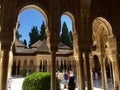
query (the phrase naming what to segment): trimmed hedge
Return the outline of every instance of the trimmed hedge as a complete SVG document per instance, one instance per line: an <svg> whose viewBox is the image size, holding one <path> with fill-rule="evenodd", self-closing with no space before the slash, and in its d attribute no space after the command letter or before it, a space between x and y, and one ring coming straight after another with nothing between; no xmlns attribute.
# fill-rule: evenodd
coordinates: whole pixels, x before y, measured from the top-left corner
<svg viewBox="0 0 120 90"><path fill-rule="evenodd" d="M27 69L24 69L20 71L20 76L21 74L24 78L27 74Z"/></svg>
<svg viewBox="0 0 120 90"><path fill-rule="evenodd" d="M38 73L34 73L26 77L24 81L23 82L22 86L22 90L50 90L50 73L46 72L36 72ZM60 83L58 78L56 78L56 89L59 90L60 90Z"/></svg>

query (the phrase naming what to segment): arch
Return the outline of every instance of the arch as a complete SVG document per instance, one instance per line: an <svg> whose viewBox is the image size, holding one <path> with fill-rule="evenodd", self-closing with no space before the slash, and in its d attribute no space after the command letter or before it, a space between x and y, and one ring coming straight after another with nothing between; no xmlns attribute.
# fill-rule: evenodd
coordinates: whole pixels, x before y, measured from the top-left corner
<svg viewBox="0 0 120 90"><path fill-rule="evenodd" d="M93 74L93 78L96 79L100 78L101 76L101 66L99 58L97 55L94 55L93 58L93 69L92 67ZM97 75L97 76L96 77L96 75Z"/></svg>
<svg viewBox="0 0 120 90"><path fill-rule="evenodd" d="M110 65L110 62L108 65L108 59L109 59L109 63L112 59L110 60L109 58L112 58L114 56L116 57L115 53L117 49L116 42L116 40L113 34L112 28L110 24L105 18L101 17L98 17L93 21L92 26L93 34L95 38L94 37L94 42L96 42L96 43L99 48L97 51L97 52L101 54L100 58L104 58L105 60L103 64L101 64L102 78L105 77L105 78L109 77L110 79L110 69L114 71L113 74L114 76L115 72L116 74L114 66L112 66L113 69L111 69L111 66L113 64L112 61ZM105 80L104 78L103 82L107 84L107 79ZM114 79L115 82L117 81L115 77L115 81ZM115 51L114 52L114 53L111 52ZM105 68L107 69L102 69ZM117 84L117 83L113 83L116 84ZM104 73L105 72L107 73Z"/></svg>
<svg viewBox="0 0 120 90"><path fill-rule="evenodd" d="M17 69L17 75L21 74L20 73L20 69L21 61L19 59Z"/></svg>
<svg viewBox="0 0 120 90"><path fill-rule="evenodd" d="M24 60L24 66L27 66L27 60Z"/></svg>
<svg viewBox="0 0 120 90"><path fill-rule="evenodd" d="M38 63L40 63L39 67L39 71L43 71L42 68L42 60L40 60L40 62Z"/></svg>
<svg viewBox="0 0 120 90"><path fill-rule="evenodd" d="M47 72L47 60L45 58L43 61L43 72Z"/></svg>
<svg viewBox="0 0 120 90"><path fill-rule="evenodd" d="M101 49L99 48L101 43L102 47L104 47L103 50L105 50L105 48L109 47L111 43L110 42L112 39L113 41L114 34L113 36L112 28L110 24L105 18L101 17L97 17L92 23L92 28L93 34L92 39L93 37L93 45L97 45L97 48Z"/></svg>
<svg viewBox="0 0 120 90"><path fill-rule="evenodd" d="M100 69L101 65L100 67L100 62L98 57L99 56L95 55L93 56L94 66L95 69Z"/></svg>
<svg viewBox="0 0 120 90"><path fill-rule="evenodd" d="M75 18L72 13L71 13L67 11L62 14L65 15L69 16L72 22L72 31L74 32L75 29L76 31L75 26Z"/></svg>
<svg viewBox="0 0 120 90"><path fill-rule="evenodd" d="M110 56L110 54L114 54L112 52L116 50L117 50L116 41L116 39L113 34L112 28L110 24L105 18L101 17L97 17L93 22L92 25L93 37L92 35L93 39L93 45L96 45L98 50L100 49L105 50L102 52L108 52L108 55L106 56ZM99 48L100 46L101 43L102 48Z"/></svg>
<svg viewBox="0 0 120 90"><path fill-rule="evenodd" d="M63 65L65 72L67 69L67 61L66 60L62 60L64 61L64 65Z"/></svg>
<svg viewBox="0 0 120 90"><path fill-rule="evenodd" d="M113 66L112 66L112 63L109 57L106 57L105 66L106 67L106 75L108 80L109 80L109 84L107 84L113 88L114 87L114 83L112 83L113 82L115 81L113 77ZM110 87L108 87L110 89ZM111 83L110 83L111 82Z"/></svg>
<svg viewBox="0 0 120 90"><path fill-rule="evenodd" d="M113 77L112 72L113 74L112 69L112 64L111 60L107 57L106 58L106 62L105 60L106 68L106 73L108 78L112 78Z"/></svg>
<svg viewBox="0 0 120 90"><path fill-rule="evenodd" d="M12 70L12 75L16 75L16 60L13 61Z"/></svg>
<svg viewBox="0 0 120 90"><path fill-rule="evenodd" d="M23 10L24 12L24 10L32 8L38 10L43 16L46 22L46 27L48 31L48 17L44 9L40 6L33 4L29 4L31 5L24 5L19 8L17 13L17 17L16 18L18 19L18 17ZM18 21L19 20L17 20L17 21Z"/></svg>
<svg viewBox="0 0 120 90"><path fill-rule="evenodd" d="M33 66L34 65L34 61L32 60L30 60L30 66Z"/></svg>
<svg viewBox="0 0 120 90"><path fill-rule="evenodd" d="M101 17L98 17L93 21L92 26L93 34L97 34L101 31L98 31L99 27L103 27L102 26L106 28L104 29L106 32L108 36L113 36L112 29L111 25L110 24L105 18Z"/></svg>
<svg viewBox="0 0 120 90"><path fill-rule="evenodd" d="M62 63L60 65L60 69L63 70L64 65L63 67L63 62L62 59L60 63Z"/></svg>

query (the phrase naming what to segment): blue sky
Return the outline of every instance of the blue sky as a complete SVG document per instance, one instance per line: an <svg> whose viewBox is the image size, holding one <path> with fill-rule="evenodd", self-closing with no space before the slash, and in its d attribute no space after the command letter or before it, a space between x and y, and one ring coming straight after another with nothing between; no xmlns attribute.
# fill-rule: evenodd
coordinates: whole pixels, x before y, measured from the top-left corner
<svg viewBox="0 0 120 90"><path fill-rule="evenodd" d="M44 20L45 23L45 20L42 14L38 11L34 9L26 9L28 10L24 10L18 17L18 21L20 22L20 26L18 30L19 32L22 36L23 37L19 39L23 41L25 38L28 43L30 39L29 38L29 33L31 30L33 26L37 26L39 31L41 26L41 25ZM65 21L69 30L72 30L72 24L71 20L68 16L64 15L62 15L61 18L61 28L62 26L64 21Z"/></svg>

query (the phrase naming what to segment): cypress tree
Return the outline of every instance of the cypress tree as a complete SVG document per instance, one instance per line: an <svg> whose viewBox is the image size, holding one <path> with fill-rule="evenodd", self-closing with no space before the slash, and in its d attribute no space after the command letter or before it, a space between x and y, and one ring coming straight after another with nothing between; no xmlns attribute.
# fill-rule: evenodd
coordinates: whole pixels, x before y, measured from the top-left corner
<svg viewBox="0 0 120 90"><path fill-rule="evenodd" d="M22 36L19 32L18 30L20 26L20 23L18 23L16 34L16 39L18 39L19 40Z"/></svg>
<svg viewBox="0 0 120 90"><path fill-rule="evenodd" d="M39 35L37 26L33 26L33 28L32 28L30 33L29 31L30 43L29 41L29 46L30 46L39 40Z"/></svg>
<svg viewBox="0 0 120 90"><path fill-rule="evenodd" d="M62 43L63 43L69 46L70 48L71 46L71 39L70 34L68 30L68 28L66 22L64 22L62 27L62 31L60 39Z"/></svg>
<svg viewBox="0 0 120 90"><path fill-rule="evenodd" d="M73 48L73 38L72 31L68 32L70 33L70 37L71 39L70 43L70 47Z"/></svg>
<svg viewBox="0 0 120 90"><path fill-rule="evenodd" d="M24 38L23 44L27 47L27 42Z"/></svg>
<svg viewBox="0 0 120 90"><path fill-rule="evenodd" d="M43 22L40 29L40 39L42 42L45 38L46 39L45 26L44 20Z"/></svg>

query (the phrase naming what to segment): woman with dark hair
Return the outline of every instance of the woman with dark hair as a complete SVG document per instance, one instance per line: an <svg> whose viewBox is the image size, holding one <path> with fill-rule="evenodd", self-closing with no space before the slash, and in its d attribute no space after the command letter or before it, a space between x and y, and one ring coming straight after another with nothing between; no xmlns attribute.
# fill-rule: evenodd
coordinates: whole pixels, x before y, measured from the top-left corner
<svg viewBox="0 0 120 90"><path fill-rule="evenodd" d="M70 77L70 79L68 85L68 90L75 90L75 86L74 77Z"/></svg>

